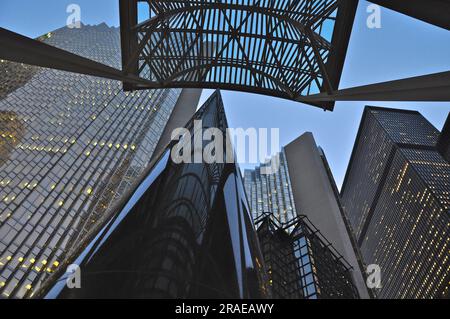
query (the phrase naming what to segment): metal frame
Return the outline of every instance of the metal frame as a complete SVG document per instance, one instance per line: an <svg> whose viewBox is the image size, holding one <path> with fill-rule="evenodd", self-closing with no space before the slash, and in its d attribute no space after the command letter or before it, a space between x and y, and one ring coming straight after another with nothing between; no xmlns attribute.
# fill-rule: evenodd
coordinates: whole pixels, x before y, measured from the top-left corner
<svg viewBox="0 0 450 319"><path fill-rule="evenodd" d="M119 70L0 28L0 58L11 61L101 77L122 81L124 90L171 88L206 88L232 90L263 94L292 100L332 110L336 101L450 101L450 71L417 77L339 90L339 83L358 1L354 0L294 0L288 1L250 0L120 0L120 8L122 58L123 70ZM372 2L450 30L450 3L446 0L370 0ZM336 19L331 44L319 34L324 21L329 17ZM148 2L150 19L138 24L138 2ZM314 85L321 93L314 94L309 89Z"/></svg>
<svg viewBox="0 0 450 319"><path fill-rule="evenodd" d="M121 0L121 31L129 38L123 42L124 72L144 78L153 82L152 88L184 87L207 88L217 88L263 94L297 101L332 110L336 101L450 101L450 72L441 73L339 90L339 84L358 1L348 0L325 1L319 0L288 1L196 0ZM413 0L406 2L402 0L373 0L372 2L450 30L450 3L443 0ZM335 9L337 11L331 44L316 32ZM138 2L148 2L150 19L141 23L137 23ZM148 85L125 83L126 89L146 89ZM313 82L321 92L311 95L308 89ZM205 44L206 40L214 43L214 49L210 51Z"/></svg>
<svg viewBox="0 0 450 319"><path fill-rule="evenodd" d="M193 88L216 88L263 94L312 104L331 110L334 103L306 101L303 97L310 94L311 89L320 92L332 93L338 86L358 1L318 0L275 1L261 0L189 0L143 0L120 0L123 68L125 73L152 81L153 85L125 83L124 87L129 90L156 88L188 87ZM150 9L150 19L137 24L138 2L147 2ZM322 29L326 32L325 22L334 24L332 42L327 41L321 34Z"/></svg>
<svg viewBox="0 0 450 319"><path fill-rule="evenodd" d="M379 83L339 90L329 94L319 94L305 97L306 100L310 99L313 101L432 101L437 102L450 101L450 71L415 77L404 79Z"/></svg>
<svg viewBox="0 0 450 319"><path fill-rule="evenodd" d="M280 222L272 213L265 212L255 222L266 266L270 268L269 273L272 280L271 284L275 298L310 298L305 294L304 277L308 274L300 271L299 266L304 266L302 256L309 255L314 261L309 258L306 263L314 264L314 272L315 278L314 285L317 289L315 295L319 298L360 298L352 280L351 272L353 268L311 222L305 215L300 215L289 222L285 223ZM308 251L298 254L293 253L299 248L295 244L300 238L304 238L308 243L307 247Z"/></svg>
<svg viewBox="0 0 450 319"><path fill-rule="evenodd" d="M145 84L150 82L131 75L125 75L119 70L55 47L36 40L31 39L3 28L0 28L0 58L11 61L21 63L71 72L101 77L122 81L126 81L136 84Z"/></svg>

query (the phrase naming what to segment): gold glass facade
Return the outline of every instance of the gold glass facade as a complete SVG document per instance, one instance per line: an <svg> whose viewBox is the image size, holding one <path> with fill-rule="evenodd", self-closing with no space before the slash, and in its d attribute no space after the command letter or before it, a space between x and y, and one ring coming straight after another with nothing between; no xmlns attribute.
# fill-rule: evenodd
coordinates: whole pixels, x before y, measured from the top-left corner
<svg viewBox="0 0 450 319"><path fill-rule="evenodd" d="M61 263L73 245L101 219L108 215L112 206L127 190L148 164L158 141L180 94L180 89L142 91L134 93L124 93L120 82L53 70L28 67L0 60L1 81L8 84L0 86L0 297L28 298ZM47 43L120 69L120 31L102 24L97 26L83 26L79 29L62 28L40 38Z"/></svg>

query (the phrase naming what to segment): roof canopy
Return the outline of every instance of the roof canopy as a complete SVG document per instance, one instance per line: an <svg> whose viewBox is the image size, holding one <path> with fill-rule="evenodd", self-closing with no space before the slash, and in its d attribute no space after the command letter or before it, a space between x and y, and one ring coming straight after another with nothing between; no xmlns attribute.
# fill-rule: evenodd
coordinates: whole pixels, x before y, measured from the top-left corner
<svg viewBox="0 0 450 319"><path fill-rule="evenodd" d="M149 19L138 24L139 8L137 0L121 1L121 14L123 69L126 73L151 81L145 84L126 83L125 87L130 90L153 88L183 87L200 88L217 88L259 93L304 102L302 97L323 92L331 92L337 90L355 14L357 1L317 0L194 0L174 1L156 0L148 1ZM329 102L310 103L332 110L333 104Z"/></svg>

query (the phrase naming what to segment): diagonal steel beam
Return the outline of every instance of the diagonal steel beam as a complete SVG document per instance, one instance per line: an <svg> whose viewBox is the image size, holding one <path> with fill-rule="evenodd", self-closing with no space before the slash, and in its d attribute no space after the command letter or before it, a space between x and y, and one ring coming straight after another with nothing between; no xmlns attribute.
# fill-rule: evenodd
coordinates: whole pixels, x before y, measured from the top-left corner
<svg viewBox="0 0 450 319"><path fill-rule="evenodd" d="M371 2L412 17L434 25L445 29L450 30L450 0L377 0L368 0Z"/></svg>
<svg viewBox="0 0 450 319"><path fill-rule="evenodd" d="M319 50L317 47L316 39L313 33L310 29L306 31L306 36L307 36L309 40L314 53L314 55L320 69L323 80L323 86L327 92L327 93L331 94L333 91L332 83L331 83L326 66L323 60Z"/></svg>
<svg viewBox="0 0 450 319"><path fill-rule="evenodd" d="M0 58L14 62L28 64L48 68L100 77L137 84L148 84L152 82L130 75L125 75L119 70L55 47L49 45L39 41L32 39L2 28L0 28Z"/></svg>
<svg viewBox="0 0 450 319"><path fill-rule="evenodd" d="M210 2L194 6L185 6L167 11L162 14L155 16L135 26L136 30L142 30L158 23L158 20L162 19L166 19L179 14L202 10L225 10L247 11L250 13L256 13L282 20L298 29L303 34L306 26L297 20L285 15L280 15L274 11L258 6L251 6L239 4L233 4L223 3L220 1L215 2ZM326 49L330 49L331 45L329 42L318 34L314 32L315 36L321 39L322 43L326 44Z"/></svg>
<svg viewBox="0 0 450 319"><path fill-rule="evenodd" d="M322 93L314 95L302 97L302 101L318 102L341 101L417 101L440 102L450 102L450 71L445 72L403 79L362 86L339 90L335 91L331 94Z"/></svg>

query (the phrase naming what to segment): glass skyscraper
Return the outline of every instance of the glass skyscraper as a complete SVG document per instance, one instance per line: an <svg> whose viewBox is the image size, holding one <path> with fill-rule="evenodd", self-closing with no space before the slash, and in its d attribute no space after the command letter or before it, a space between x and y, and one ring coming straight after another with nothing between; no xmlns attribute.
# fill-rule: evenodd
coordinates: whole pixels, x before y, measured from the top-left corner
<svg viewBox="0 0 450 319"><path fill-rule="evenodd" d="M245 187L254 220L258 219L261 215L267 212L271 212L279 220L284 223L288 222L297 217L297 214L294 202L291 184L284 149L280 153L272 158L268 164L263 164L252 170L248 169L244 171L244 179ZM263 168L271 165L272 161L279 161L280 167L274 174L263 174L262 171Z"/></svg>
<svg viewBox="0 0 450 319"><path fill-rule="evenodd" d="M196 149L185 148L182 152L189 152L191 162L175 163L170 155L179 152L178 141L173 141L152 163L132 191L121 203L118 210L87 240L67 262L79 265L81 272L81 287L72 289L65 284L69 275L61 269L38 294L50 298L243 298L265 298L271 296L256 234L252 222L238 165L231 163L218 163L192 162ZM195 115L186 127L190 134L184 135L181 142L194 144L196 127L194 121L201 120L203 129L218 128L225 137L227 122L220 93L216 91ZM221 149L214 149L217 153L226 151L225 143ZM203 141L203 148L207 145L208 141Z"/></svg>
<svg viewBox="0 0 450 319"><path fill-rule="evenodd" d="M449 296L449 262L448 258L450 194L450 163L446 161L436 146L441 133L418 112L374 107L366 107L341 193L344 209L354 229L365 263L378 265L381 269L381 288L377 293L380 298L440 298Z"/></svg>
<svg viewBox="0 0 450 319"><path fill-rule="evenodd" d="M274 156L270 162L244 172L244 182L247 195L254 220L258 225L268 214L282 226L272 232L271 227L264 227L262 231L257 230L261 241L265 241L262 250L266 260L285 259L284 266L289 267L280 271L285 276L283 280L274 278L273 284L284 286L284 282L291 281L292 287L285 287L287 291L280 293L280 289L273 289L281 299L284 295L294 299L298 293L294 287L299 281L303 296L307 298L339 298L344 296L353 297L369 298L364 275L364 266L361 260L357 245L348 222L343 212L338 191L335 184L334 179L323 151L316 143L312 134L307 132L282 148L281 152ZM327 279L317 279L320 273L330 272L326 262L318 263L312 273L295 265L302 262L302 257L294 254L294 244L300 236L305 223L298 221L300 217L307 219L314 229L318 229L323 239L329 244L327 252L323 245L310 253L311 258L323 258L340 270L341 279L331 282ZM279 161L279 169L269 174L262 174L263 170L267 165L271 165L274 161ZM316 278L312 281L307 283L301 280L303 275ZM339 258L331 258L331 249L342 259L343 263L336 262ZM266 250L267 246L277 246L284 257L275 252L278 248ZM346 288L354 285L357 290L356 294ZM351 286L346 282L351 278ZM319 292L321 284L323 289Z"/></svg>
<svg viewBox="0 0 450 319"><path fill-rule="evenodd" d="M0 297L30 297L47 276L56 270L72 247L84 237L96 223L107 216L111 209L141 174L151 160L154 150L181 93L181 89L152 90L129 93L123 92L121 82L77 74L17 64L1 60L0 65L0 289ZM117 68L121 66L119 29L102 24L95 26L84 25L79 29L62 28L40 37L41 41Z"/></svg>
<svg viewBox="0 0 450 319"><path fill-rule="evenodd" d="M443 129L439 138L438 144L437 144L439 152L441 153L448 162L450 162L450 112L445 123Z"/></svg>

